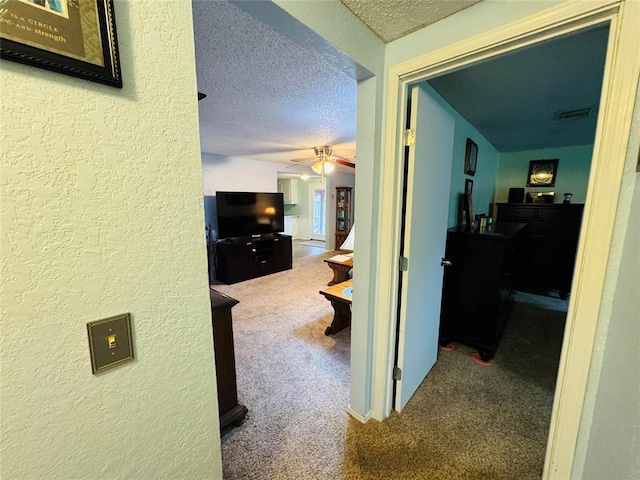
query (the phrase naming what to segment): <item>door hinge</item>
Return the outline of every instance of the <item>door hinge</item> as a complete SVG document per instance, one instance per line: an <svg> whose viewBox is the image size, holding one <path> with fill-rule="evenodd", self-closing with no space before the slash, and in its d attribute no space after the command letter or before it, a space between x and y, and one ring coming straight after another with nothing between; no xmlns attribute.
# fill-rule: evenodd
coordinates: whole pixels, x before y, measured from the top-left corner
<svg viewBox="0 0 640 480"><path fill-rule="evenodd" d="M401 380L402 378L402 370L398 367L394 367L393 372L393 379L396 380Z"/></svg>
<svg viewBox="0 0 640 480"><path fill-rule="evenodd" d="M407 271L408 269L408 258L403 256L400 256L399 259L399 270L402 271Z"/></svg>
<svg viewBox="0 0 640 480"><path fill-rule="evenodd" d="M413 129L406 129L404 132L404 145L407 146L413 146L415 143L415 130Z"/></svg>

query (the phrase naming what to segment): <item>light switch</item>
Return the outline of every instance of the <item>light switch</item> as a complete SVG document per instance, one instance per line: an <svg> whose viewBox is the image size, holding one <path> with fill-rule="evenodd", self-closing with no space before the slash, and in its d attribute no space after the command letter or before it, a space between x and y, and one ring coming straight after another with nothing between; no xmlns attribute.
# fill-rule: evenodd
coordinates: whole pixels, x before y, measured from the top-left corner
<svg viewBox="0 0 640 480"><path fill-rule="evenodd" d="M87 323L92 369L94 374L96 374L134 359L131 331L130 313L124 314L93 322Z"/></svg>

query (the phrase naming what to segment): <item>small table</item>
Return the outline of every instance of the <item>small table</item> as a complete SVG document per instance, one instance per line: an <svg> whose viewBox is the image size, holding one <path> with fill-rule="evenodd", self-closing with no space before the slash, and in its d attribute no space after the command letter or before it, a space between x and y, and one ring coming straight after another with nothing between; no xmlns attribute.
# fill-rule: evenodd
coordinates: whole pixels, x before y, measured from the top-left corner
<svg viewBox="0 0 640 480"><path fill-rule="evenodd" d="M325 335L332 335L351 325L351 311L352 297L353 279L348 280L325 288L318 292L329 300L334 310L334 316L332 322L325 331Z"/></svg>
<svg viewBox="0 0 640 480"><path fill-rule="evenodd" d="M353 267L353 258L346 255L338 255L324 260L333 271L333 279L327 284L330 286L343 282L349 279L349 272ZM336 257L341 257L346 258L343 260L339 259L341 258L336 259Z"/></svg>

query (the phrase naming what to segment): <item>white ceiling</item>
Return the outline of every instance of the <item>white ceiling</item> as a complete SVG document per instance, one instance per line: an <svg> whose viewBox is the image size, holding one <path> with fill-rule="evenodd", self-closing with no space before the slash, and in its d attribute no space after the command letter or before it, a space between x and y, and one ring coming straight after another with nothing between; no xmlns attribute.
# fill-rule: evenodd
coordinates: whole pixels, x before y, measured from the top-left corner
<svg viewBox="0 0 640 480"><path fill-rule="evenodd" d="M342 0L340 1L357 16L386 43L387 43L440 20L482 1L479 0L351 0Z"/></svg>
<svg viewBox="0 0 640 480"><path fill-rule="evenodd" d="M356 67L353 61L344 61L344 54L321 44L307 28L306 39L288 38L240 8L251 7L253 2L193 1L198 90L208 95L199 104L201 148L202 152L280 162L314 155L312 148L319 145L331 145L335 154L347 157L355 156L356 116ZM276 20L276 29L283 25ZM295 28L289 28L290 33L295 33Z"/></svg>
<svg viewBox="0 0 640 480"><path fill-rule="evenodd" d="M289 159L313 156L312 147L319 145L332 145L335 154L347 157L355 156L356 116L356 80L369 74L345 55L271 2L247 0L193 0L198 91L206 93L207 97L199 103L201 148L203 152L225 156L251 158L290 164ZM606 43L606 31L594 31L529 49L433 80L432 85L500 151L542 148L581 138L576 144L590 142L582 140L593 137L595 116L589 121L552 121L553 112L596 105L598 101ZM380 37L404 34L445 15L442 4L453 5L459 10L475 2L421 1L341 0L350 8L379 13L370 21ZM392 23L388 17L401 18L407 15L413 20L400 22L391 32L381 31ZM422 16L416 12L416 8L424 10Z"/></svg>

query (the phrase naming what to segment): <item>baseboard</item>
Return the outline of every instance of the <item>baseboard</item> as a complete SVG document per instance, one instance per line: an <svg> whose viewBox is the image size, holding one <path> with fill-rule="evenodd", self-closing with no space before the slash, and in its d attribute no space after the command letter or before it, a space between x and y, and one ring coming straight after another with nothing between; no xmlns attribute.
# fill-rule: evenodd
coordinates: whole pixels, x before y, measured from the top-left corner
<svg viewBox="0 0 640 480"><path fill-rule="evenodd" d="M368 411L365 415L363 415L356 411L349 405L347 408L347 412L353 417L362 423L366 423L370 420L372 416L372 412Z"/></svg>

